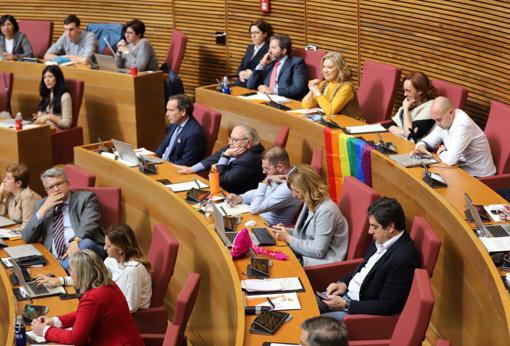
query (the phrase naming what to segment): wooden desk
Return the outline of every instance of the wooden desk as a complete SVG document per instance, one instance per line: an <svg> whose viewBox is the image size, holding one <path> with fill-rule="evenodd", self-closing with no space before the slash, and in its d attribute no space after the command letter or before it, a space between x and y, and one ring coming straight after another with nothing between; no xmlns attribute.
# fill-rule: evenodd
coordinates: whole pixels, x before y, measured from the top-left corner
<svg viewBox="0 0 510 346"><path fill-rule="evenodd" d="M17 302L12 290L12 283L9 276L12 270L6 268L0 264L0 344L5 345L13 345L14 341L14 319L17 314L21 314L25 306L30 301L26 300ZM55 296L45 297L32 299L32 304L37 305L43 305L49 307L48 316L59 316L70 312L76 310L78 303L78 299L62 300ZM57 276L62 276L67 275L56 259L41 243L33 244L43 255L48 260L48 264L40 268L29 268L30 276L34 277L39 274L47 274L51 273ZM21 245L25 243L21 240L7 241L10 246ZM73 293L76 291L71 287L65 287L67 293ZM4 250L0 250L0 257L6 257L7 255Z"/></svg>
<svg viewBox="0 0 510 346"><path fill-rule="evenodd" d="M46 125L18 131L12 128L0 127L0 174L3 178L6 166L10 164L22 162L26 164L30 173L30 187L35 191L42 195L44 191L41 181L39 177L42 172L52 166L52 155L50 137L50 127Z"/></svg>
<svg viewBox="0 0 510 346"><path fill-rule="evenodd" d="M439 189L432 189L422 182L423 168L404 169L380 153L372 151L372 173L373 187L382 194L398 198L405 210L409 227L414 216L425 216L443 242L432 280L436 302L426 338L433 344L437 338L448 338L454 345L507 344L510 337L510 300L496 268L486 250L474 235L463 214L464 204L463 193L468 192L476 204L487 204L504 203L503 199L488 187L458 168L435 167L430 170L444 176L450 187ZM308 162L310 150L316 147L324 149L323 126L309 121L300 116L236 97L215 92L213 87L201 87L196 90L197 101L222 111L222 128L219 139L222 144L226 143L226 130L240 123L254 126L265 142L272 142L280 126L286 126L291 129L287 149L293 163ZM399 152L409 152L415 145L385 132L383 139L395 142ZM362 124L351 118L340 116L335 119L341 126ZM245 93L247 89L233 87L233 96ZM362 135L365 139L377 141L377 135ZM293 108L300 108L299 102L294 101L288 104Z"/></svg>
<svg viewBox="0 0 510 346"><path fill-rule="evenodd" d="M154 151L163 139L165 134L165 119L163 75L162 71L141 74L135 77L128 74L92 70L84 67L62 67L65 78L81 80L85 82L84 96L78 123L83 129L85 143L96 142L98 138L105 140L113 138L128 142L137 147L145 147ZM24 114L31 114L36 112L40 99L38 91L44 64L0 61L0 71L14 72L14 80L11 104L13 113L20 111Z"/></svg>
<svg viewBox="0 0 510 346"><path fill-rule="evenodd" d="M307 318L318 314L312 289L301 266L288 247L277 247L291 256L290 260L285 262L273 261L275 265L271 269L272 277L300 276L306 291L298 294L303 310L291 312L294 317L291 322L282 326L275 336L270 337L248 334L249 326L254 317L245 317L240 284L241 273L246 271L247 259L233 261L229 252L212 228L212 219L208 220L184 201L185 193L175 194L155 180L165 178L173 182L188 181L193 178L204 179L193 175L178 175L169 163L158 165L158 175L148 176L144 175L135 168L130 168L120 163L104 158L89 149L94 146L75 148L75 164L97 176L96 185L101 186L116 186L122 189L122 209L123 221L132 226L142 247L148 249L151 239L151 232L153 225L159 223L165 224L180 243L175 272L170 282L167 292L167 305L173 305L184 281L191 272L199 272L202 276L199 294L188 328L189 340L195 345L260 345L265 340L299 342L299 325ZM257 220L259 227L263 225L260 218L253 216L247 218Z"/></svg>

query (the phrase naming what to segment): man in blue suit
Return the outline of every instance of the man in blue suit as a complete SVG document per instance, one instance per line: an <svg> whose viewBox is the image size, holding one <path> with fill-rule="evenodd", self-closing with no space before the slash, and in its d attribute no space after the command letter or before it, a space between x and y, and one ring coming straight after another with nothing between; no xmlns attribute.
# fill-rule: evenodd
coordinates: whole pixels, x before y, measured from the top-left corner
<svg viewBox="0 0 510 346"><path fill-rule="evenodd" d="M290 37L286 35L273 35L270 40L269 51L260 61L247 82L247 87L251 89L256 89L260 92L264 92L270 94L279 95L298 100L302 99L308 90L307 83L307 69L302 58L289 55L292 53L292 43Z"/></svg>
<svg viewBox="0 0 510 346"><path fill-rule="evenodd" d="M180 165L191 166L202 160L206 147L206 139L202 128L193 116L193 105L187 96L183 94L177 94L170 97L167 103L166 109L167 109L166 115L170 123L168 133L164 140L155 152L158 156L175 164Z"/></svg>

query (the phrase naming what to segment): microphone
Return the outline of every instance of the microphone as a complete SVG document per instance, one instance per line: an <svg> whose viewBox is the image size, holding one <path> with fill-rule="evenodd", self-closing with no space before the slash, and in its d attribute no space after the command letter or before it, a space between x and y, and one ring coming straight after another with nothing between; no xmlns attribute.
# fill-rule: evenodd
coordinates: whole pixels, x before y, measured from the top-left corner
<svg viewBox="0 0 510 346"><path fill-rule="evenodd" d="M291 110L291 108L280 103L271 98L271 96L266 92L264 92L264 93L269 100L269 101L265 104L278 109L288 111L286 110Z"/></svg>
<svg viewBox="0 0 510 346"><path fill-rule="evenodd" d="M114 57L116 53L115 52L106 38L107 37L103 37L103 39L107 46L110 52L111 52Z"/></svg>

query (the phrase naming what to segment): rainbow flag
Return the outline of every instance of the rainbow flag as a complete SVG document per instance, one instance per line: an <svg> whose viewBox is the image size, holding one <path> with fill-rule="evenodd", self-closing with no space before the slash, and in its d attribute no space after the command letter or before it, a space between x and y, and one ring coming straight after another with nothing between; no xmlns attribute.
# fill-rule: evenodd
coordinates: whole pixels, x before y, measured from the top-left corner
<svg viewBox="0 0 510 346"><path fill-rule="evenodd" d="M359 180L370 186L371 186L371 153L372 147L367 144L364 140L348 135L340 131L325 127L324 130L324 136L326 152L326 159L328 168L327 177L330 196L334 201L338 202L340 198L341 188L344 176L354 176Z"/></svg>

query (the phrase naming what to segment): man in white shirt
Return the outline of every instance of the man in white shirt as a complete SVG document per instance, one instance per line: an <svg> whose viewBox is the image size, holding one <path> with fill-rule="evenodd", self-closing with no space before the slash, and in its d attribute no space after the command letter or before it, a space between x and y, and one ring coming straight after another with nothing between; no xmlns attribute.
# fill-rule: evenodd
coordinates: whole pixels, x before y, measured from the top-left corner
<svg viewBox="0 0 510 346"><path fill-rule="evenodd" d="M431 155L430 151L436 150L436 152L442 162L448 165L458 165L471 175L478 177L482 177L494 175L496 171L488 141L484 133L465 112L459 109L454 109L450 100L445 97L437 97L433 102L430 110L432 119L436 121L436 126L431 133L418 142L413 154L426 155Z"/></svg>
<svg viewBox="0 0 510 346"><path fill-rule="evenodd" d="M327 287L325 299L318 299L319 308L322 314L342 320L346 314L360 314L391 315L401 312L407 299L414 275L414 270L420 266L419 254L409 235L405 230L405 216L402 208L396 199L386 197L382 197L368 208L369 232L375 240L369 247L363 263L353 272L339 281L332 283Z"/></svg>

